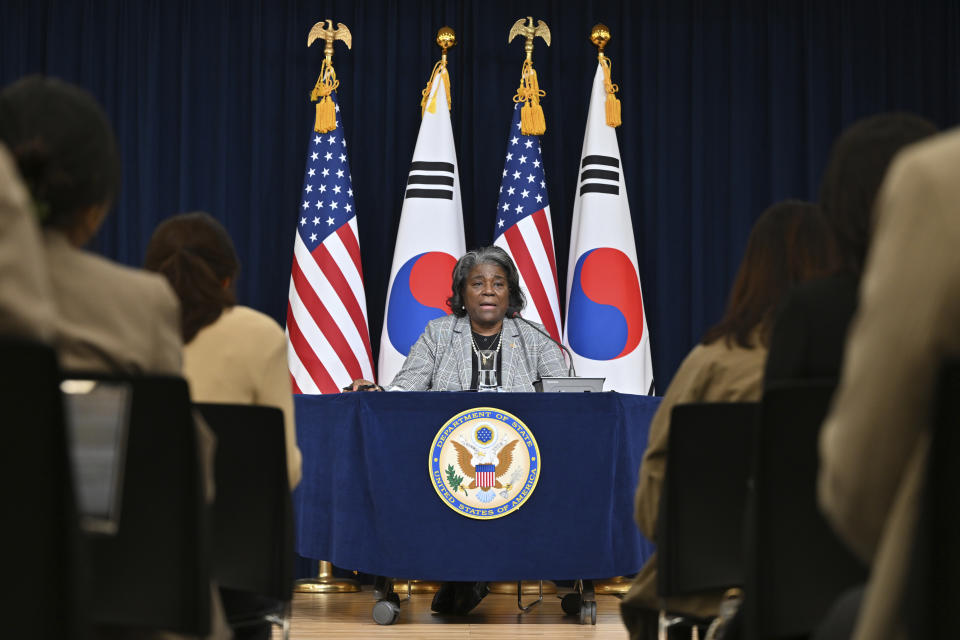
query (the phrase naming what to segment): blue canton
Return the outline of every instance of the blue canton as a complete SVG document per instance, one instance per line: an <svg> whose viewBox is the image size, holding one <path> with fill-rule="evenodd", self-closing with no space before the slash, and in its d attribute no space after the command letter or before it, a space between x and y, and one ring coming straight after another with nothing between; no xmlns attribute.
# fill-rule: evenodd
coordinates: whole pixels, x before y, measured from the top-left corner
<svg viewBox="0 0 960 640"><path fill-rule="evenodd" d="M351 175L346 150L346 144L336 92L331 93L337 115L336 129L325 134L313 133L309 147L301 197L300 214L297 226L299 235L307 248L312 251L332 233L355 216Z"/></svg>
<svg viewBox="0 0 960 640"><path fill-rule="evenodd" d="M536 136L526 136L521 133L520 104L515 104L510 136L508 140L507 150L498 203L494 240L504 233L507 229L529 215L547 207L548 201L545 177L539 140Z"/></svg>

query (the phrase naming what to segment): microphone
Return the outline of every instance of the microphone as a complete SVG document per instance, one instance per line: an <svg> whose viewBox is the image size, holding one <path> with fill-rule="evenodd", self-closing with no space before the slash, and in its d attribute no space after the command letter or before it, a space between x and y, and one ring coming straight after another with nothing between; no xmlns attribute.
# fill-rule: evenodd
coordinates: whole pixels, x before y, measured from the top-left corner
<svg viewBox="0 0 960 640"><path fill-rule="evenodd" d="M568 377L577 377L574 366L572 353L562 344L540 328L537 324L522 317L520 315L519 311L515 311L509 316L513 319L522 321L547 338L561 349L569 358Z"/></svg>

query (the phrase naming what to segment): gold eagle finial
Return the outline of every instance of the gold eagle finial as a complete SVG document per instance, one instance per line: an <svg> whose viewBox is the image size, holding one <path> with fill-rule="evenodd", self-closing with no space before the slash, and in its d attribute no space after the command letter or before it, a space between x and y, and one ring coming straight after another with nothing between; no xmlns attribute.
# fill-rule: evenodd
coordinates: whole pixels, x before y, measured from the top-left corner
<svg viewBox="0 0 960 640"><path fill-rule="evenodd" d="M543 20L539 20L534 27L534 19L531 15L525 19L521 18L514 23L510 30L508 37L508 43L512 42L517 36L523 36L526 40L525 44L526 60L532 60L533 45L535 37L541 37L549 47L551 43L551 36L549 28Z"/></svg>
<svg viewBox="0 0 960 640"><path fill-rule="evenodd" d="M326 60L329 62L332 58L334 50L334 43L337 39L343 41L349 49L352 49L352 35L348 28L342 23L337 23L337 28L333 30L332 21L330 19L316 23L311 29L308 36L308 47L312 45L314 41L321 38L325 40L325 47L324 52Z"/></svg>

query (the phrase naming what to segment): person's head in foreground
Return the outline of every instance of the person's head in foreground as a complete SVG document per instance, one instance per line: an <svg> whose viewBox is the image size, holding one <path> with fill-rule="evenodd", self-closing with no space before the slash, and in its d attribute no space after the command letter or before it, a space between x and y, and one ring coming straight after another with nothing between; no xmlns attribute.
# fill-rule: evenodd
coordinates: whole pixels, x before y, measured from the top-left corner
<svg viewBox="0 0 960 640"><path fill-rule="evenodd" d="M8 147L29 190L35 215L44 228L60 230L74 246L83 246L95 235L119 191L121 171L119 153L113 130L104 111L92 96L84 90L56 79L30 75L0 90L0 141Z"/></svg>
<svg viewBox="0 0 960 640"><path fill-rule="evenodd" d="M175 215L161 223L154 232L147 247L144 268L161 273L169 280L181 303L183 341L186 345L194 338L199 330L216 321L224 310L235 305L234 284L239 268L239 261L232 241L226 229L208 213L198 212Z"/></svg>
<svg viewBox="0 0 960 640"><path fill-rule="evenodd" d="M845 130L833 145L821 186L820 204L835 235L841 270L859 276L865 262L872 223L872 213L877 194L892 159L902 148L937 133L936 127L929 121L909 113L886 113L868 117L856 122Z"/></svg>
<svg viewBox="0 0 960 640"><path fill-rule="evenodd" d="M710 344L723 337L730 347L735 343L746 348L753 348L757 339L764 345L768 344L775 314L785 294L795 285L806 280L828 274L835 269L836 251L828 223L817 205L799 201L785 201L771 206L762 213L752 228L743 258L733 284L724 316L719 323L707 331L702 344Z"/></svg>
<svg viewBox="0 0 960 640"><path fill-rule="evenodd" d="M452 273L452 294L447 303L456 317L469 317L472 330L482 335L492 335L501 330L503 319L521 311L525 306L525 297L520 287L518 270L509 255L500 247L490 246L469 251L457 261Z"/></svg>

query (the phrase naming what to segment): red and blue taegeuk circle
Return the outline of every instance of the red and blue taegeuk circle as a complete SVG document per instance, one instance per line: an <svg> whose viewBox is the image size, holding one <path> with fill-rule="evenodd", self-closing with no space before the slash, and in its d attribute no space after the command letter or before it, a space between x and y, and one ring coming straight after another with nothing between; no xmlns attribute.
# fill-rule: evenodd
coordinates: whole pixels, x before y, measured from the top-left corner
<svg viewBox="0 0 960 640"><path fill-rule="evenodd" d="M402 355L407 356L411 347L419 337L429 321L450 313L446 303L451 294L452 272L457 260L449 254L441 252L425 252L411 258L398 270L390 295L387 327L390 343Z"/></svg>
<svg viewBox="0 0 960 640"><path fill-rule="evenodd" d="M600 247L586 252L578 258L572 281L567 322L567 334L571 348L579 355L594 360L613 360L629 354L639 345L644 331L644 319L642 297L637 270L625 252L609 247Z"/></svg>

